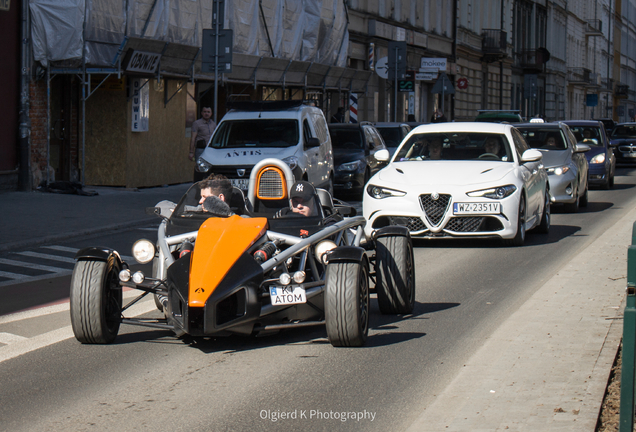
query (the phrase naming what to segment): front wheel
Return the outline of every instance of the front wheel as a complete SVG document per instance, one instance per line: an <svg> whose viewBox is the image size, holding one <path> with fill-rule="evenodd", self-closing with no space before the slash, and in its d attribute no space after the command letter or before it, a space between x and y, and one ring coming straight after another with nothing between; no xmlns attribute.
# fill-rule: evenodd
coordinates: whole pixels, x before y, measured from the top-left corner
<svg viewBox="0 0 636 432"><path fill-rule="evenodd" d="M369 308L369 276L367 262L336 262L327 265L325 299L325 316L327 335L330 342L334 347L351 346L362 346L366 341L368 334Z"/></svg>
<svg viewBox="0 0 636 432"><path fill-rule="evenodd" d="M507 246L522 246L525 242L526 232L526 228L525 226L526 222L526 218L525 211L526 213L525 202L525 197L522 195L520 199L520 203L519 207L517 223L517 230L514 238L510 239L505 239L503 243Z"/></svg>
<svg viewBox="0 0 636 432"><path fill-rule="evenodd" d="M376 288L378 303L381 313L386 314L408 314L413 311L415 303L415 279L412 243L410 237L400 236L382 236L377 239L376 244Z"/></svg>
<svg viewBox="0 0 636 432"><path fill-rule="evenodd" d="M115 258L111 257L108 261L86 260L77 262L72 274L70 296L70 309L72 329L77 340L82 343L93 344L104 344L111 343L117 336L121 321L122 291L118 278L120 267Z"/></svg>
<svg viewBox="0 0 636 432"><path fill-rule="evenodd" d="M589 189L587 183L585 189L585 190L583 195L580 198L579 203L580 207L587 207L588 203L588 195Z"/></svg>
<svg viewBox="0 0 636 432"><path fill-rule="evenodd" d="M549 191L546 189L545 193L544 204L544 208L542 216L540 223L536 229L540 233L548 234L549 232L551 221L551 206L550 208L551 203Z"/></svg>

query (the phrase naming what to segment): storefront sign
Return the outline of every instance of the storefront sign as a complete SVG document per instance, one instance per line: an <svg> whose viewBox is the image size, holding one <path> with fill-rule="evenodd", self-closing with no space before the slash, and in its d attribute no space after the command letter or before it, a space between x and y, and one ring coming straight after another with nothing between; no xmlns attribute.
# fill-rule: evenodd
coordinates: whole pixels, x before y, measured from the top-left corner
<svg viewBox="0 0 636 432"><path fill-rule="evenodd" d="M445 71L447 67L447 58L427 58L421 57L421 64L420 69L436 69L439 71Z"/></svg>
<svg viewBox="0 0 636 432"><path fill-rule="evenodd" d="M9 11L10 9L10 0L0 0L0 11Z"/></svg>
<svg viewBox="0 0 636 432"><path fill-rule="evenodd" d="M132 123L131 130L134 132L148 132L149 106L149 92L148 79L133 78L131 81L133 95L132 96Z"/></svg>
<svg viewBox="0 0 636 432"><path fill-rule="evenodd" d="M160 54L156 53L145 52L139 51L133 51L125 71L131 72L150 73L152 74L156 72L161 56Z"/></svg>
<svg viewBox="0 0 636 432"><path fill-rule="evenodd" d="M420 81L432 81L436 79L438 75L437 71L433 73L429 72L420 72L415 74L415 80Z"/></svg>

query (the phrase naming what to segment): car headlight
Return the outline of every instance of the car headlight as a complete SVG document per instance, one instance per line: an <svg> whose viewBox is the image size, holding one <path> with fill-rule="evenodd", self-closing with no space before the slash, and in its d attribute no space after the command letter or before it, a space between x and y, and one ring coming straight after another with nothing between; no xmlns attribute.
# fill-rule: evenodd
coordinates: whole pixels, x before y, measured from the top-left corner
<svg viewBox="0 0 636 432"><path fill-rule="evenodd" d="M132 254L135 260L141 264L145 264L149 262L154 258L155 254L155 248L153 243L148 240L144 239L140 239L133 244L132 250Z"/></svg>
<svg viewBox="0 0 636 432"><path fill-rule="evenodd" d="M295 156L290 156L281 160L286 163L290 168L292 170L294 170L298 165L298 158Z"/></svg>
<svg viewBox="0 0 636 432"><path fill-rule="evenodd" d="M485 189L476 191L468 192L467 195L471 197L482 197L494 199L502 199L507 197L514 193L518 189L513 185L507 185L505 186Z"/></svg>
<svg viewBox="0 0 636 432"><path fill-rule="evenodd" d="M591 158L590 163L593 164L600 164L605 162L605 153L599 153Z"/></svg>
<svg viewBox="0 0 636 432"><path fill-rule="evenodd" d="M340 171L344 171L353 172L362 170L365 166L365 162L359 160L352 162L346 163L339 165L337 169Z"/></svg>
<svg viewBox="0 0 636 432"><path fill-rule="evenodd" d="M565 166L562 166L547 168L546 171L549 175L562 175L566 173L571 169L568 165L563 165Z"/></svg>
<svg viewBox="0 0 636 432"><path fill-rule="evenodd" d="M212 165L207 162L203 158L199 157L195 166L196 171L198 172L205 173L209 171Z"/></svg>
<svg viewBox="0 0 636 432"><path fill-rule="evenodd" d="M401 191L383 187L379 186L371 185L371 184L367 186L367 193L372 197L376 199L381 199L389 197L401 197L406 195L406 192Z"/></svg>

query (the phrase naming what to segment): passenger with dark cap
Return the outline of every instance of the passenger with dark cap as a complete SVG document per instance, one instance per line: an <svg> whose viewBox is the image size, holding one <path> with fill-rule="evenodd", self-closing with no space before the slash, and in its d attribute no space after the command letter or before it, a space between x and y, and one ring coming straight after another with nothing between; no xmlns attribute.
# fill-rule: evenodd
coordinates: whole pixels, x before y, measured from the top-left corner
<svg viewBox="0 0 636 432"><path fill-rule="evenodd" d="M278 211L273 217L276 218L294 216L303 216L307 217L312 216L321 216L319 208L319 201L317 193L313 185L306 181L297 181L292 185L289 198L290 200L290 207L286 207Z"/></svg>

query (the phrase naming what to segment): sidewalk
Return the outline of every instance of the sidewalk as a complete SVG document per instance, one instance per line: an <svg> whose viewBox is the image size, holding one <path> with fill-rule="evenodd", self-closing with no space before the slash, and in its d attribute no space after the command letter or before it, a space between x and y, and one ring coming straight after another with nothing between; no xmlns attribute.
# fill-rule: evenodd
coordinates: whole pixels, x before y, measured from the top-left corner
<svg viewBox="0 0 636 432"><path fill-rule="evenodd" d="M432 402L407 432L471 431L586 431L591 432L595 429L611 368L621 340L627 268L627 246L631 243L632 227L636 217L635 208L615 225L567 264L499 327L440 395L426 395Z"/></svg>
<svg viewBox="0 0 636 432"><path fill-rule="evenodd" d="M98 192L97 196L88 196L39 192L6 192L0 193L0 252L4 252L12 249L29 247L48 242L57 241L75 236L115 230L139 225L147 222L158 221L158 217L145 214L145 208L153 206L162 200L178 201L191 185L190 183L169 186L138 189L133 189L87 186L85 190Z"/></svg>

